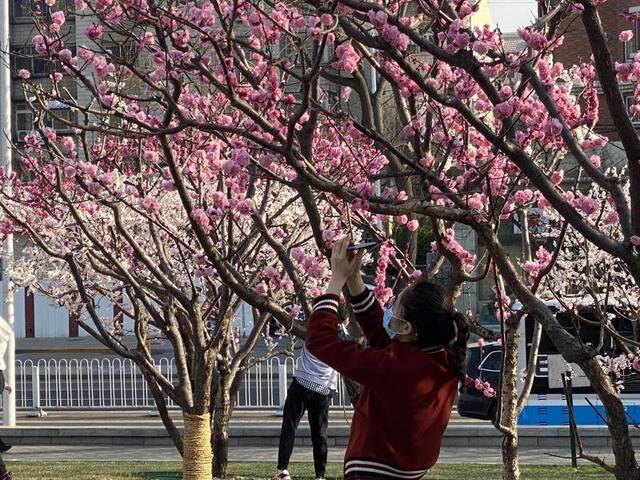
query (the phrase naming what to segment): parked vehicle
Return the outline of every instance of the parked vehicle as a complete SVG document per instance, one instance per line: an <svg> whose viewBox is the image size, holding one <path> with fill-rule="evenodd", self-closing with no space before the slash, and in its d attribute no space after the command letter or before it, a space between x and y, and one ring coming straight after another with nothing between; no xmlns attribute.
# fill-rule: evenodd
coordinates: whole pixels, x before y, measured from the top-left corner
<svg viewBox="0 0 640 480"><path fill-rule="evenodd" d="M567 407L560 376L564 371L571 370L573 387L574 413L577 425L603 425L606 417L604 409L583 373L577 365L569 365L565 362L543 330L534 380L528 401L519 417L519 425L568 425ZM595 349L602 343L597 353L614 357L621 354L619 341L604 331L601 338L601 328L593 309L587 302L578 311L589 323L582 322L572 317L570 313L560 310L557 302L549 301L547 305L555 314L562 326L571 334L578 335L584 344ZM498 390L502 360L502 347L498 342L470 344L467 357L467 373L470 378L488 382L494 390ZM458 399L458 412L463 416L488 420L495 419L497 402L495 398L485 396L484 391L477 389L474 382L469 382L464 388ZM640 375L630 368L621 379L624 387L621 394L631 424L637 424L640 419ZM519 371L524 373L529 357L534 328L534 320L525 316L521 322L520 335ZM619 333L628 338L634 338L632 322L615 313L615 308L611 308L611 321ZM523 387L525 378L519 378L519 388Z"/></svg>

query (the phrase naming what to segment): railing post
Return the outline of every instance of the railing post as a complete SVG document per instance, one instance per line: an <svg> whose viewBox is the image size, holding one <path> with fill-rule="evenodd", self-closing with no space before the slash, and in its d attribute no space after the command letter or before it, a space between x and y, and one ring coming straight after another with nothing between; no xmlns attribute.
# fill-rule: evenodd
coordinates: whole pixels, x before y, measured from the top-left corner
<svg viewBox="0 0 640 480"><path fill-rule="evenodd" d="M278 365L278 375L279 397L279 407L276 413L277 415L282 416L287 395L287 371L286 360Z"/></svg>
<svg viewBox="0 0 640 480"><path fill-rule="evenodd" d="M47 413L41 408L40 391L40 369L38 364L32 365L32 387L33 409L29 416L34 417L42 418L47 416Z"/></svg>

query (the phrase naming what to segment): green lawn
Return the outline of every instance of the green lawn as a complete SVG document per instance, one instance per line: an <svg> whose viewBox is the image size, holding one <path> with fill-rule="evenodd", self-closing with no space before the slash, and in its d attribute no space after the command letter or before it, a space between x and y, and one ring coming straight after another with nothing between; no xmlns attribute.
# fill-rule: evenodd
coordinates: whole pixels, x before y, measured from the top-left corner
<svg viewBox="0 0 640 480"><path fill-rule="evenodd" d="M179 463L175 462L7 462L15 480L150 480L173 480L178 479ZM535 480L581 480L585 479L596 480L612 479L612 476L593 466L581 466L576 472L569 467L551 466L523 466L523 478ZM425 478L432 480L470 480L483 479L488 480L500 478L500 465L456 465L450 464L436 466ZM272 477L274 465L265 463L233 463L230 467L231 474L239 478L247 478L264 479ZM314 479L312 463L296 463L289 466L294 479ZM329 464L327 479L340 478L342 469L341 464Z"/></svg>

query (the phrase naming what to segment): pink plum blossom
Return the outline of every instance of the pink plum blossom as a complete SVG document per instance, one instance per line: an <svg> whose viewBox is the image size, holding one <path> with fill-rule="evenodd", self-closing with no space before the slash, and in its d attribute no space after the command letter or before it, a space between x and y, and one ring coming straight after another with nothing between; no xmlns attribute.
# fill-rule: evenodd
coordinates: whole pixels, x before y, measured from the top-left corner
<svg viewBox="0 0 640 480"><path fill-rule="evenodd" d="M552 136L556 136L561 134L563 127L561 121L555 118L552 118L547 121L544 127L544 131L546 135Z"/></svg>
<svg viewBox="0 0 640 480"><path fill-rule="evenodd" d="M571 9L572 13L582 14L584 11L584 5L580 3L574 3L571 5Z"/></svg>
<svg viewBox="0 0 640 480"><path fill-rule="evenodd" d="M406 223L406 228L411 232L412 232L416 231L419 227L419 221L415 219L413 220L411 220Z"/></svg>
<svg viewBox="0 0 640 480"><path fill-rule="evenodd" d="M598 211L600 205L598 201L590 197L580 195L576 200L576 204L578 208L588 215L591 215Z"/></svg>
<svg viewBox="0 0 640 480"><path fill-rule="evenodd" d="M147 196L140 200L140 206L148 213L154 215L159 214L161 209L160 202L154 197Z"/></svg>
<svg viewBox="0 0 640 480"><path fill-rule="evenodd" d="M339 45L336 49L336 56L337 60L333 64L334 68L344 71L347 73L352 73L356 70L361 58L351 43L346 42Z"/></svg>
<svg viewBox="0 0 640 480"><path fill-rule="evenodd" d="M554 171L550 177L550 180L553 185L557 186L561 184L564 178L564 171L562 170L556 170L558 171Z"/></svg>
<svg viewBox="0 0 640 480"><path fill-rule="evenodd" d="M494 115L497 120L502 120L511 116L514 110L512 105L509 101L505 101L496 105L494 108Z"/></svg>
<svg viewBox="0 0 640 480"><path fill-rule="evenodd" d="M62 150L66 153L71 153L74 149L75 151L75 143L72 137L70 136L66 136L62 138L61 143Z"/></svg>
<svg viewBox="0 0 640 480"><path fill-rule="evenodd" d="M620 33L618 37L618 38L620 42L626 42L630 41L633 37L633 32L630 30L626 30L621 32Z"/></svg>
<svg viewBox="0 0 640 480"><path fill-rule="evenodd" d="M194 210L191 214L192 219L204 230L208 230L210 226L210 220L208 216L204 210L200 208Z"/></svg>
<svg viewBox="0 0 640 480"><path fill-rule="evenodd" d="M52 22L60 27L61 26L65 23L65 16L64 12L62 10L51 13L51 20Z"/></svg>
<svg viewBox="0 0 640 480"><path fill-rule="evenodd" d="M607 213L603 219L603 223L606 225L617 225L619 222L619 216L617 212L615 211L611 211Z"/></svg>
<svg viewBox="0 0 640 480"><path fill-rule="evenodd" d="M103 32L103 26L100 24L91 24L85 31L85 35L90 39L94 41L95 41L99 40L102 36Z"/></svg>

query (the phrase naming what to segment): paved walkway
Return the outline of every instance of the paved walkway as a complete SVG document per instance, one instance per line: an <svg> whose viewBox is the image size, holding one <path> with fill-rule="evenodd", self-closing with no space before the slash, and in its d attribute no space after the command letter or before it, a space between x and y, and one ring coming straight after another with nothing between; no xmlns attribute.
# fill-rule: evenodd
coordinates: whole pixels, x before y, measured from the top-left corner
<svg viewBox="0 0 640 480"><path fill-rule="evenodd" d="M180 460L180 456L173 447L127 446L67 446L44 445L42 446L16 446L3 457L9 461L163 461ZM465 463L494 464L501 463L500 451L496 449L480 449L457 447L451 447L442 449L439 463ZM570 464L570 460L548 454L569 456L569 450L561 449L547 450L535 448L521 448L520 455L522 464ZM230 460L234 462L275 462L278 450L274 447L235 447L230 449ZM312 461L311 446L296 447L291 461ZM329 452L329 462L341 462L344 455L344 449L332 448ZM611 458L611 452L594 449L590 453Z"/></svg>
<svg viewBox="0 0 640 480"><path fill-rule="evenodd" d="M131 428L158 427L163 427L160 417L147 410L112 411L88 410L75 410L47 411L47 417L41 418L31 418L28 411L20 410L17 414L17 426L22 427L87 427L100 427L106 424L113 427L120 426ZM233 414L230 425L237 426L279 426L283 418L273 410L246 410L238 409ZM330 409L330 425L345 426L351 422L352 409ZM487 425L489 422L460 417L454 409L450 423L465 425ZM181 427L183 423L180 410L172 409L170 414L177 426ZM306 422L306 416L302 421Z"/></svg>

